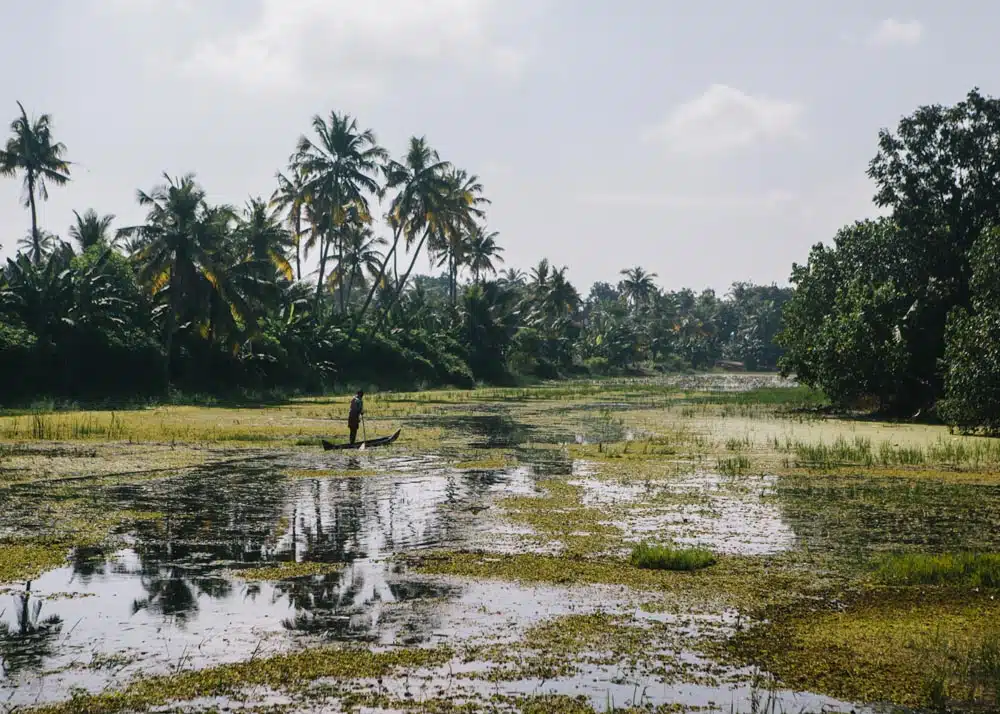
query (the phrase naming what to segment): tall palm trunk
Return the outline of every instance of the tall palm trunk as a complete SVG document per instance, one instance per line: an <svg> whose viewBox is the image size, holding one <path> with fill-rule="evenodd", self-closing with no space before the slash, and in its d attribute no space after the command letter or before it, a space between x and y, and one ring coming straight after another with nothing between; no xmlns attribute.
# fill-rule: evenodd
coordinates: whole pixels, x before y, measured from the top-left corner
<svg viewBox="0 0 1000 714"><path fill-rule="evenodd" d="M40 242L40 237L37 224L37 216L35 194L35 181L34 172L29 170L28 175L28 194L31 214L32 228L33 261L37 266L41 261L42 254Z"/></svg>
<svg viewBox="0 0 1000 714"><path fill-rule="evenodd" d="M395 260L399 240L401 236L401 226L394 227L392 247L386 255L381 264L378 274L372 284L365 301L352 326L350 337L354 335L361 321L364 317L370 305L376 291L385 276L387 267L390 259Z"/></svg>
<svg viewBox="0 0 1000 714"><path fill-rule="evenodd" d="M172 355L174 336L176 328L176 314L178 307L178 295L179 289L177 283L176 262L170 266L168 306L166 321L164 380L165 389L169 390L171 379Z"/></svg>
<svg viewBox="0 0 1000 714"><path fill-rule="evenodd" d="M329 236L325 235L321 237L319 272L318 275L316 293L316 310L321 312L321 299L323 283L325 276L326 263L328 258L329 242Z"/></svg>
<svg viewBox="0 0 1000 714"><path fill-rule="evenodd" d="M425 231L423 236L418 244L407 270L395 291L392 300L382 313L376 326L375 333L378 334L388 314L398 302L407 280L412 272L413 268L427 237L427 232Z"/></svg>
<svg viewBox="0 0 1000 714"><path fill-rule="evenodd" d="M297 212L294 218L295 242L296 278L296 280L301 281L302 277L301 266L301 215Z"/></svg>
<svg viewBox="0 0 1000 714"><path fill-rule="evenodd" d="M344 283L344 232L342 226L340 231L338 231L338 259L337 257L338 265L337 269L338 275L338 287L340 310L341 315L345 314L346 310L345 306Z"/></svg>

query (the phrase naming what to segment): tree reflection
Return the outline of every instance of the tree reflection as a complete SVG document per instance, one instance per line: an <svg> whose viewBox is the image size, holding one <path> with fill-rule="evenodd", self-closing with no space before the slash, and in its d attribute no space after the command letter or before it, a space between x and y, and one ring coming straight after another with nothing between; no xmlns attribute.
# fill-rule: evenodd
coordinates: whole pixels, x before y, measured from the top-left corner
<svg viewBox="0 0 1000 714"><path fill-rule="evenodd" d="M16 623L13 627L7 622L0 622L0 669L6 675L12 675L23 669L40 669L45 658L54 656L55 641L62 629L63 619L54 614L41 620L40 614L43 603L41 599L31 596L31 580L25 584L25 589L15 594L16 608Z"/></svg>

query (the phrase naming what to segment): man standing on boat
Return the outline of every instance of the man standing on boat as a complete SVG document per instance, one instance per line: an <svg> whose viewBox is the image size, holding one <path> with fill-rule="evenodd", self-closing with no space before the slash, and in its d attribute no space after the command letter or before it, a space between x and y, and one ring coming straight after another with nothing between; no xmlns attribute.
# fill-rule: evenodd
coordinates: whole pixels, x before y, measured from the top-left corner
<svg viewBox="0 0 1000 714"><path fill-rule="evenodd" d="M357 432L360 424L360 420L363 413L363 391L359 390L351 401L348 422L350 433L350 444L355 444Z"/></svg>

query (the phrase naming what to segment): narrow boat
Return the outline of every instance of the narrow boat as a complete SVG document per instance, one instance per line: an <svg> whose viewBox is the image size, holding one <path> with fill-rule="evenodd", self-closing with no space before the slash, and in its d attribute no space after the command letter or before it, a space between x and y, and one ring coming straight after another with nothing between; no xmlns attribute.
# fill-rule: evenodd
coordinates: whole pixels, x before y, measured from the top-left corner
<svg viewBox="0 0 1000 714"><path fill-rule="evenodd" d="M401 429L390 436L383 437L357 442L353 444L348 443L344 444L334 444L325 440L321 440L324 450L366 449L391 444L400 436Z"/></svg>

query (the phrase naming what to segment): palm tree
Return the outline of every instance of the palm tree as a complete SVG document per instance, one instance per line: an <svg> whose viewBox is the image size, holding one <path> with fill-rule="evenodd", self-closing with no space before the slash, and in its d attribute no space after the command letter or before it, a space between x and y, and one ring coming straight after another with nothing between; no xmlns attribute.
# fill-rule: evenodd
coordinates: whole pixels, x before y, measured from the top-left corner
<svg viewBox="0 0 1000 714"><path fill-rule="evenodd" d="M43 200L48 200L48 182L61 187L70 180L69 170L70 162L63 158L66 148L61 142L53 142L51 132L51 118L47 113L34 120L30 120L22 104L17 102L21 115L11 123L12 136L0 154L0 176L15 176L19 171L24 174L23 182L25 194L24 206L30 209L32 222L31 235L35 244L32 254L39 257L44 253L38 245L40 238L37 222L36 195Z"/></svg>
<svg viewBox="0 0 1000 714"><path fill-rule="evenodd" d="M110 235L110 227L115 217L111 214L101 216L93 209L88 209L82 216L74 209L75 223L69 228L69 236L76 241L82 252L95 245L108 246L114 241L114 237Z"/></svg>
<svg viewBox="0 0 1000 714"><path fill-rule="evenodd" d="M176 179L164 174L166 183L155 187L151 192L137 191L137 198L140 205L148 209L146 224L121 229L118 235L138 237L140 247L135 257L139 267L139 279L155 297L166 295L167 303L165 331L166 379L168 384L178 316L184 306L184 298L197 300L204 293L205 285L219 286L221 277L216 269L214 252L218 249L220 232L226 228L226 223L232 216L228 209L213 209L208 206L204 189L196 183L193 173Z"/></svg>
<svg viewBox="0 0 1000 714"><path fill-rule="evenodd" d="M302 280L301 263L301 248L303 211L307 198L301 174L296 170L290 179L280 172L277 174L278 186L271 198L272 205L279 209L287 212L286 218L291 229L295 250L295 280Z"/></svg>
<svg viewBox="0 0 1000 714"><path fill-rule="evenodd" d="M566 266L558 269L553 269L543 299L543 304L545 311L550 317L555 318L567 316L577 309L581 301L580 297L576 289L566 278Z"/></svg>
<svg viewBox="0 0 1000 714"><path fill-rule="evenodd" d="M352 328L352 332L357 329L385 275L388 261L397 255L400 238L404 238L406 249L410 248L419 234L420 242L414 255L414 261L425 240L428 220L434 213L440 197L446 190L445 172L451 168L450 164L441 160L437 152L429 146L424 137L411 137L407 154L401 162L389 161L382 167L386 182L385 190L397 190L390 204L387 220L393 231L392 243ZM398 280L394 289L400 290Z"/></svg>
<svg viewBox="0 0 1000 714"><path fill-rule="evenodd" d="M293 280L293 270L285 254L296 244L294 240L287 230L282 227L276 217L269 209L268 204L258 197L249 200L237 227L237 237L243 244L247 258L260 266L269 265L287 280Z"/></svg>
<svg viewBox="0 0 1000 714"><path fill-rule="evenodd" d="M470 235L467 260L470 269L473 275L474 282L478 283L482 274L488 273L496 275L497 271L494 261L498 263L504 263L503 258L499 255L504 249L496 243L497 232L487 232L483 227L477 226Z"/></svg>
<svg viewBox="0 0 1000 714"><path fill-rule="evenodd" d="M359 130L356 120L349 115L331 112L328 122L318 115L311 121L318 141L302 136L299 140L296 154L290 159L302 177L304 192L309 202L321 201L324 209L330 214L328 232L320 237L320 259L316 298L318 306L324 280L331 239L337 242L337 263L343 261L343 241L339 233L351 206L365 223L371 221L367 195L377 195L382 188L375 177L389 154L378 145L373 130ZM344 306L341 292L341 311Z"/></svg>
<svg viewBox="0 0 1000 714"><path fill-rule="evenodd" d="M56 235L43 229L39 229L34 232L27 233L18 243L19 250L27 254L34 265L38 266L59 247L62 242Z"/></svg>
<svg viewBox="0 0 1000 714"><path fill-rule="evenodd" d="M389 244L385 238L375 236L370 226L357 222L350 222L344 226L344 251L343 266L338 266L338 282L342 284L346 280L345 302L349 303L355 283L360 289L367 285L367 276L375 277L386 254L379 249Z"/></svg>
<svg viewBox="0 0 1000 714"><path fill-rule="evenodd" d="M543 258L539 262L536 267L531 269L530 280L534 289L538 293L542 293L547 289L550 272L550 264L547 258Z"/></svg>
<svg viewBox="0 0 1000 714"><path fill-rule="evenodd" d="M500 273L499 282L506 287L522 287L525 283L525 274L520 270L516 268L508 268Z"/></svg>
<svg viewBox="0 0 1000 714"><path fill-rule="evenodd" d="M620 288L625 297L635 307L647 305L657 289L654 280L656 273L648 273L641 267L637 266L620 272L626 278L620 282Z"/></svg>
<svg viewBox="0 0 1000 714"><path fill-rule="evenodd" d="M435 252L446 252L451 256L450 287L450 297L455 305L458 263L462 250L462 238L476 228L478 219L484 215L479 205L489 202L482 195L482 187L477 176L468 174L463 170L451 168L443 176L443 190L430 196L430 203L420 220L424 227L422 237L411 259L409 267L396 289L397 301L412 270L421 248L428 237L432 242L431 246Z"/></svg>

